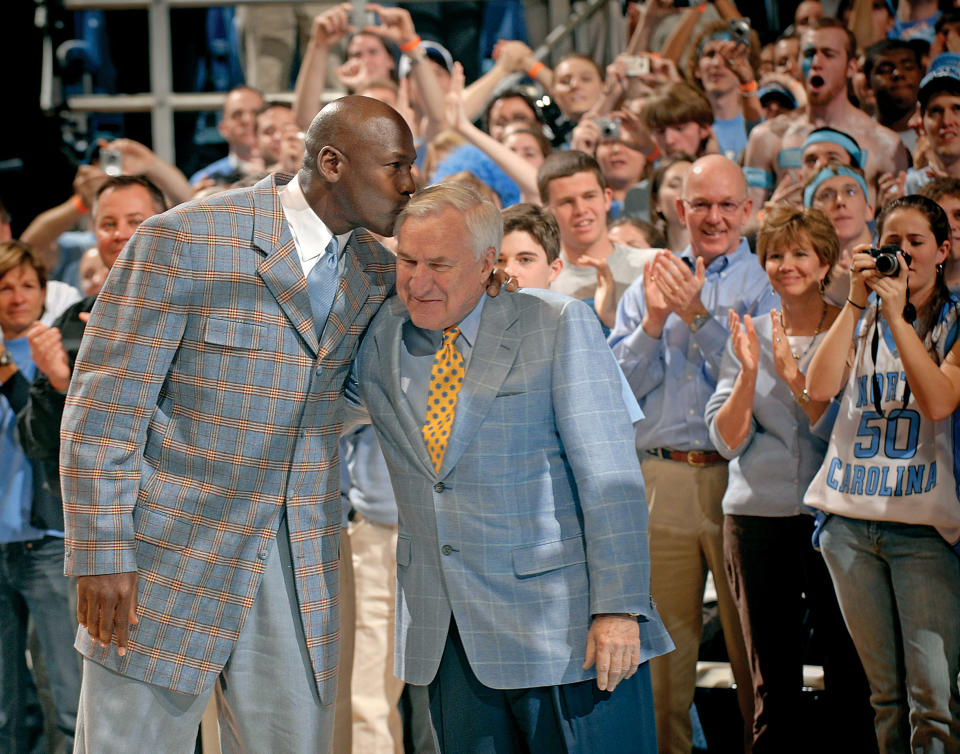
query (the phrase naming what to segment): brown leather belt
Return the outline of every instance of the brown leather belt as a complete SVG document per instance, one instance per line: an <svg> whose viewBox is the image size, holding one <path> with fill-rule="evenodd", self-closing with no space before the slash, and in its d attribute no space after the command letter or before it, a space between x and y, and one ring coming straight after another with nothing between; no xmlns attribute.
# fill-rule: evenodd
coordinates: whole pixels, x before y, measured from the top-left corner
<svg viewBox="0 0 960 754"><path fill-rule="evenodd" d="M696 450L684 451L674 450L667 448L654 448L645 450L650 455L666 460L686 463L689 465L699 467L726 464L728 460L719 453L715 451L700 451Z"/></svg>

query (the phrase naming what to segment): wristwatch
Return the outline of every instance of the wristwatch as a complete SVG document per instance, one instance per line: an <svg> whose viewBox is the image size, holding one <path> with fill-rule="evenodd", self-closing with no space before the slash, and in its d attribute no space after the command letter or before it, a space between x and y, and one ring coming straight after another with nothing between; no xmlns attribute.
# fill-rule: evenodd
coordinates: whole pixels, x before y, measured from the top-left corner
<svg viewBox="0 0 960 754"><path fill-rule="evenodd" d="M10 365L13 361L12 357L7 349L3 348L0 352L0 367L5 367Z"/></svg>
<svg viewBox="0 0 960 754"><path fill-rule="evenodd" d="M711 319L711 315L708 313L703 313L695 316L690 326L691 332L696 333Z"/></svg>

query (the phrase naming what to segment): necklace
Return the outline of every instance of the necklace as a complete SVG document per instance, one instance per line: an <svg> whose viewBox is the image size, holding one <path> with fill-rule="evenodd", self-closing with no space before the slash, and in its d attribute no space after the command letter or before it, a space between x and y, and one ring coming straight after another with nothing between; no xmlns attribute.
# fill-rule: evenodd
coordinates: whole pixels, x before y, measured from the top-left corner
<svg viewBox="0 0 960 754"><path fill-rule="evenodd" d="M795 361L799 362L811 349L821 331L827 311L827 307L825 302L823 302L822 312L818 323L814 331L813 336L808 344L801 354L796 353L791 350L791 354ZM780 323L783 328L785 335L787 329L784 321L782 308L779 313Z"/></svg>

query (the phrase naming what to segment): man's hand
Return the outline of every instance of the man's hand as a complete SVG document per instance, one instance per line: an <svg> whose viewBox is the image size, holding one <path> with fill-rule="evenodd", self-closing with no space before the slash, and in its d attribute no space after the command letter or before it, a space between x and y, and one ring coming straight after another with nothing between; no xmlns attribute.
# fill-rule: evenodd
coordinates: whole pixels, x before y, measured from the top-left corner
<svg viewBox="0 0 960 754"><path fill-rule="evenodd" d="M92 209L95 199L97 190L105 182L108 177L104 171L99 167L95 165L81 165L78 169L73 182L74 193L79 196L83 204L88 210Z"/></svg>
<svg viewBox="0 0 960 754"><path fill-rule="evenodd" d="M644 266L643 282L644 302L646 312L641 325L645 333L652 338L659 339L670 311L655 279L654 268L655 259L646 262ZM671 251L662 251L657 254L671 254Z"/></svg>
<svg viewBox="0 0 960 754"><path fill-rule="evenodd" d="M658 254L654 262L654 278L668 309L678 315L689 327L698 315L707 313L699 296L705 280L705 266L702 258L697 257L695 272L692 271L682 259L671 254Z"/></svg>
<svg viewBox="0 0 960 754"><path fill-rule="evenodd" d="M133 572L79 577L77 587L78 598L77 611L77 618L80 625L86 628L92 640L99 642L102 647L108 647L116 633L118 655L125 656L128 644L129 626L137 624L137 595L138 573Z"/></svg>
<svg viewBox="0 0 960 754"><path fill-rule="evenodd" d="M496 297L502 288L509 292L514 292L520 287L517 279L511 276L503 268L495 268L491 273L486 289L487 294L491 297Z"/></svg>
<svg viewBox="0 0 960 754"><path fill-rule="evenodd" d="M66 352L62 344L60 329L50 327L39 321L35 321L25 332L31 351L31 357L37 367L48 379L52 387L61 392L67 392L71 375L71 370Z"/></svg>
<svg viewBox="0 0 960 754"><path fill-rule="evenodd" d="M596 661L597 673L597 686L602 691L613 691L620 681L632 677L639 667L641 654L641 646L637 618L624 614L598 614L594 618L587 636L585 662L582 669L589 669Z"/></svg>

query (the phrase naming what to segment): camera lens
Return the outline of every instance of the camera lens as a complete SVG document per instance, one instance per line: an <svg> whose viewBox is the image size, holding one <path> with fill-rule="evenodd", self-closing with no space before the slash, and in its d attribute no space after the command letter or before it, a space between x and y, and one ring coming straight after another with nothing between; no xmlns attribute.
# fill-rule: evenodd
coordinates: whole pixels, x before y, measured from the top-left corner
<svg viewBox="0 0 960 754"><path fill-rule="evenodd" d="M876 260L876 270L881 274L887 276L894 276L898 274L899 270L899 263L896 255L884 252L877 255Z"/></svg>

